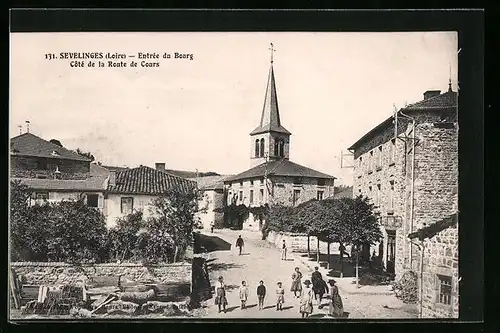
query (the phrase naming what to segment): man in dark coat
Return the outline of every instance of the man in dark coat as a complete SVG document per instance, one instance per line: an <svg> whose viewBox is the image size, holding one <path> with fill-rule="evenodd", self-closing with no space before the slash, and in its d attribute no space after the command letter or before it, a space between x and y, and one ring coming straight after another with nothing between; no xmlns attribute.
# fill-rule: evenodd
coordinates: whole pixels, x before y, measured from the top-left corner
<svg viewBox="0 0 500 333"><path fill-rule="evenodd" d="M241 236L240 234L236 242L236 247L239 247L239 255L243 254L242 253L242 247L244 246L244 242Z"/></svg>
<svg viewBox="0 0 500 333"><path fill-rule="evenodd" d="M314 294L315 299L317 300L319 305L321 305L322 298L326 291L327 292L328 292L328 288L325 282L322 277L322 275L319 271L319 267L315 267L315 271L312 273L311 277L312 287Z"/></svg>

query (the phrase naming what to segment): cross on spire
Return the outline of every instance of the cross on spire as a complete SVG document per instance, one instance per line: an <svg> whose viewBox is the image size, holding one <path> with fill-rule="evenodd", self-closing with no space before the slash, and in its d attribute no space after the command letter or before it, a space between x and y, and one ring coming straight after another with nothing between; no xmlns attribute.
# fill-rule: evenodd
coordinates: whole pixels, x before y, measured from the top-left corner
<svg viewBox="0 0 500 333"><path fill-rule="evenodd" d="M452 87L451 72L451 63L449 63L449 87L448 91L452 92L450 91L452 91Z"/></svg>
<svg viewBox="0 0 500 333"><path fill-rule="evenodd" d="M271 47L269 49L271 52L271 65L273 62L273 55L276 50L275 50L272 42L270 43Z"/></svg>

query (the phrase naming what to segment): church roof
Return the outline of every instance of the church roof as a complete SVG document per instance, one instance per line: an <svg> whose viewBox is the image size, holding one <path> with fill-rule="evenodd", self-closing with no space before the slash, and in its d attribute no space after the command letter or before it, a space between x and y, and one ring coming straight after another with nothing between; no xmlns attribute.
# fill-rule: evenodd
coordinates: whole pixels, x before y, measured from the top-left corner
<svg viewBox="0 0 500 333"><path fill-rule="evenodd" d="M84 161L87 162L91 162L91 160L75 152L45 140L33 134L27 132L11 139L10 142L11 154L15 156L26 156L50 158Z"/></svg>
<svg viewBox="0 0 500 333"><path fill-rule="evenodd" d="M269 132L276 132L285 134L289 135L292 134L281 125L278 104L275 82L274 71L271 63L268 79L265 97L264 104L261 117L260 125L249 134L252 135Z"/></svg>
<svg viewBox="0 0 500 333"><path fill-rule="evenodd" d="M223 183L227 183L233 181L247 179L264 177L267 171L267 176L279 176L300 177L336 179L336 177L314 170L290 161L287 159L281 159L263 163L234 176L225 179Z"/></svg>

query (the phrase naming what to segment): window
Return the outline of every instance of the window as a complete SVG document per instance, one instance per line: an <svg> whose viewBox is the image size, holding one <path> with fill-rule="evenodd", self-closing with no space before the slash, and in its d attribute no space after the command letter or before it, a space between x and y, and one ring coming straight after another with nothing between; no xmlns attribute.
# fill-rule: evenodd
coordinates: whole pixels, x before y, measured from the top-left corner
<svg viewBox="0 0 500 333"><path fill-rule="evenodd" d="M380 206L380 198L381 186L382 185L378 184L376 186L376 191L375 196L376 194L375 201L375 206Z"/></svg>
<svg viewBox="0 0 500 333"><path fill-rule="evenodd" d="M449 305L451 304L452 279L452 278L448 276L438 275L438 284L439 282L438 289L438 302L442 304Z"/></svg>
<svg viewBox="0 0 500 333"><path fill-rule="evenodd" d="M260 157L264 157L264 153L265 141L266 140L262 139L260 141Z"/></svg>
<svg viewBox="0 0 500 333"><path fill-rule="evenodd" d="M300 177L295 177L293 181L293 184L298 185L302 184L302 178Z"/></svg>
<svg viewBox="0 0 500 333"><path fill-rule="evenodd" d="M284 157L284 140L280 140L279 145L279 155L280 157Z"/></svg>
<svg viewBox="0 0 500 333"><path fill-rule="evenodd" d="M359 167L363 166L362 165L362 157L359 157Z"/></svg>
<svg viewBox="0 0 500 333"><path fill-rule="evenodd" d="M122 197L121 200L121 213L124 214L131 214L133 211L133 198L131 197Z"/></svg>
<svg viewBox="0 0 500 333"><path fill-rule="evenodd" d="M253 186L254 185L254 181L252 180L250 180L250 185Z"/></svg>
<svg viewBox="0 0 500 333"><path fill-rule="evenodd" d="M243 191L239 191L239 201L242 202L243 200Z"/></svg>
<svg viewBox="0 0 500 333"><path fill-rule="evenodd" d="M396 140L394 139L392 139L390 143L390 149L389 160L391 164L395 162L395 147L396 149L395 144Z"/></svg>
<svg viewBox="0 0 500 333"><path fill-rule="evenodd" d="M36 200L41 200L45 201L48 200L49 196L49 193L47 192L36 192L35 195Z"/></svg>
<svg viewBox="0 0 500 333"><path fill-rule="evenodd" d="M261 185L264 184L264 178L262 178L261 177L260 182Z"/></svg>
<svg viewBox="0 0 500 333"><path fill-rule="evenodd" d="M249 196L250 204L254 203L253 202L254 191L252 190L250 190Z"/></svg>
<svg viewBox="0 0 500 333"><path fill-rule="evenodd" d="M279 145L280 141L279 139L275 139L274 146L274 154L275 156L279 156Z"/></svg>
<svg viewBox="0 0 500 333"><path fill-rule="evenodd" d="M257 139L255 142L255 157L259 157L260 155L259 151L260 147L259 142L261 140Z"/></svg>
<svg viewBox="0 0 500 333"><path fill-rule="evenodd" d="M47 162L44 160L38 160L36 163L36 168L39 170L47 170Z"/></svg>
<svg viewBox="0 0 500 333"><path fill-rule="evenodd" d="M394 208L394 181L390 181L389 199L389 208L392 209Z"/></svg>
<svg viewBox="0 0 500 333"><path fill-rule="evenodd" d="M373 151L370 151L369 156L369 171L372 171L373 163Z"/></svg>
<svg viewBox="0 0 500 333"><path fill-rule="evenodd" d="M317 191L317 200L323 200L323 195L324 191Z"/></svg>
<svg viewBox="0 0 500 333"><path fill-rule="evenodd" d="M320 186L325 186L326 182L326 180L324 179L317 179L317 185Z"/></svg>
<svg viewBox="0 0 500 333"><path fill-rule="evenodd" d="M240 185L241 188L243 186L243 182L241 180Z"/></svg>
<svg viewBox="0 0 500 333"><path fill-rule="evenodd" d="M382 164L382 146L379 146L378 149L377 164L377 168L381 168Z"/></svg>
<svg viewBox="0 0 500 333"><path fill-rule="evenodd" d="M96 194L87 194L87 206L89 207L93 207L97 208L98 206L98 195Z"/></svg>
<svg viewBox="0 0 500 333"><path fill-rule="evenodd" d="M293 198L292 196L293 205L295 205L299 199L300 195L300 190L293 190Z"/></svg>
<svg viewBox="0 0 500 333"><path fill-rule="evenodd" d="M264 200L264 189L260 189L260 199L259 197L261 204Z"/></svg>

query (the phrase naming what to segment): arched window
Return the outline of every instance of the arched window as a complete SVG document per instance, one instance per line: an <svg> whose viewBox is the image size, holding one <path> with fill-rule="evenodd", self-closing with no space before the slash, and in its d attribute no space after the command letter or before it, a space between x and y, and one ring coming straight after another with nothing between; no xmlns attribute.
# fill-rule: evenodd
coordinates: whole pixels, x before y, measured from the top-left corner
<svg viewBox="0 0 500 333"><path fill-rule="evenodd" d="M259 151L260 146L259 145L259 140L258 138L255 142L255 157L259 157L260 156Z"/></svg>
<svg viewBox="0 0 500 333"><path fill-rule="evenodd" d="M260 157L264 157L264 147L265 141L266 140L262 139L260 141Z"/></svg>
<svg viewBox="0 0 500 333"><path fill-rule="evenodd" d="M274 156L279 156L279 144L280 140L279 139L275 139L274 146Z"/></svg>
<svg viewBox="0 0 500 333"><path fill-rule="evenodd" d="M280 140L279 145L279 155L280 157L284 157L284 140Z"/></svg>

